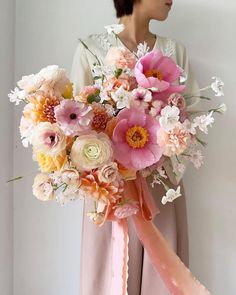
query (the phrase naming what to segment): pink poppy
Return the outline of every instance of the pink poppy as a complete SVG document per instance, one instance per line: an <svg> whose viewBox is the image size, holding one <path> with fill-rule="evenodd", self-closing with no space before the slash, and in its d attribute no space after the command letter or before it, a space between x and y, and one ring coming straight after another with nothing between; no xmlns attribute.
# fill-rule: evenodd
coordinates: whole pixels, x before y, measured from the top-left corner
<svg viewBox="0 0 236 295"><path fill-rule="evenodd" d="M135 76L139 85L145 88L150 88L153 92L153 97L156 99L166 99L173 93L182 93L185 89L185 85L178 85L174 84L178 79L180 77L181 71L174 61L174 60L169 57L163 55L163 54L160 50L156 50L152 51L141 58L137 63L135 67Z"/></svg>
<svg viewBox="0 0 236 295"><path fill-rule="evenodd" d="M151 116L147 114L143 110L136 108L132 108L128 109L123 109L118 115L116 119L117 123L114 129L112 138L114 146L114 153L116 160L122 164L126 168L136 170L140 170L152 165L153 164L158 162L162 156L163 148L160 147L157 142L157 134L160 127L159 122Z"/></svg>
<svg viewBox="0 0 236 295"><path fill-rule="evenodd" d="M86 106L85 104L81 102L77 102L73 100L67 100L69 99L65 100L62 100L60 104L61 105L56 106L54 109L56 120L60 127L64 132L66 136L72 136L77 135L82 132L89 129L90 127L93 116L93 112L91 107L90 106Z"/></svg>

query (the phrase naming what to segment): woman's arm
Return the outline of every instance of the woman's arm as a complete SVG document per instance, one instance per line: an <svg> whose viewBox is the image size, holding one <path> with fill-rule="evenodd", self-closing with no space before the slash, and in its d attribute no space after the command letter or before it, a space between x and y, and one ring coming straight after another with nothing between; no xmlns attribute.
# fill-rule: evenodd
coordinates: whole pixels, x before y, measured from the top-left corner
<svg viewBox="0 0 236 295"><path fill-rule="evenodd" d="M71 72L70 77L71 82L74 84L74 95L76 95L81 91L83 87L94 84L93 77L91 69L86 50L80 41L79 42L75 52L72 64Z"/></svg>

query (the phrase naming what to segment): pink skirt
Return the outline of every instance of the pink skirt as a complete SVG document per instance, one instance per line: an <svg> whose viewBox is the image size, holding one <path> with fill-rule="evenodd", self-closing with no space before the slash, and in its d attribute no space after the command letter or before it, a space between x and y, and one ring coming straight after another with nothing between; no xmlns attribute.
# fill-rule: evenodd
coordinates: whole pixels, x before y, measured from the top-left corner
<svg viewBox="0 0 236 295"><path fill-rule="evenodd" d="M80 285L80 291L79 295L112 295L110 291L111 277L112 241L111 234L112 226L111 222L107 222L103 227L97 227L85 214L91 210L92 202L85 201L84 205L83 226L81 248ZM186 205L183 183L180 183L182 196L177 199L172 203L168 203L165 205L161 205L161 200L165 192L162 186L156 185L153 189L150 185L150 179L148 179L149 188L161 212L154 218L154 224L162 233L173 249L178 255L187 267L189 263L188 244ZM146 252L143 248L136 234L131 220L129 220L129 259L128 295L170 295L158 273L154 269Z"/></svg>

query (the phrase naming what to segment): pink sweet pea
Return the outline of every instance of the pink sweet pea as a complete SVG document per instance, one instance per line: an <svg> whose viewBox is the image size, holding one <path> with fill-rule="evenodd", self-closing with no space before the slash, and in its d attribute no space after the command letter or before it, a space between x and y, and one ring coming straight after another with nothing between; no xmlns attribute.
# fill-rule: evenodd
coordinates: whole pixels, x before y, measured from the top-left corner
<svg viewBox="0 0 236 295"><path fill-rule="evenodd" d="M129 109L124 109L118 114L116 127L114 128L112 140L113 140L114 154L116 160L120 162L125 168L136 170L140 170L152 165L153 164L158 162L162 156L163 148L160 147L157 142L157 134L160 127L159 122L151 116L147 114L143 110L136 108L131 108Z"/></svg>
<svg viewBox="0 0 236 295"><path fill-rule="evenodd" d="M139 85L145 88L149 88L152 90L154 99L158 99L167 100L171 93L182 93L185 89L185 85L178 85L174 84L178 79L180 77L181 71L176 64L170 57L164 56L160 50L156 50L148 53L140 59L137 63L135 67L135 76Z"/></svg>

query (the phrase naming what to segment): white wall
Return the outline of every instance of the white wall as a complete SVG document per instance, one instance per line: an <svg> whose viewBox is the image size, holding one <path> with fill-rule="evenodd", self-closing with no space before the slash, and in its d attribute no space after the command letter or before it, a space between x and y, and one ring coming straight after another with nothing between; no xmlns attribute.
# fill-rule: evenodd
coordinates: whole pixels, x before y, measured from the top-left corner
<svg viewBox="0 0 236 295"><path fill-rule="evenodd" d="M0 295L12 295L13 293L12 285L13 273L13 222L12 185L7 185L5 181L12 177L13 163L12 159L13 143L13 138L12 134L13 126L13 109L8 100L7 94L13 85L14 71L14 0L1 0L0 5L0 67L0 129L0 136L1 140L0 149L0 157L1 161L0 168L0 185L1 189L0 196Z"/></svg>
<svg viewBox="0 0 236 295"><path fill-rule="evenodd" d="M234 277L236 263L234 226L236 219L235 159L232 155L236 148L235 135L235 115L234 82L236 44L234 38L236 3L232 0L221 1L217 0L184 0L176 2L167 22L151 24L157 34L167 35L180 40L187 46L198 80L203 85L207 84L212 75L219 74L226 83L225 100L230 110L226 116L217 118L216 123L208 138L209 145L205 152L207 165L198 171L189 168L185 181L188 202L188 210L190 237L191 267L193 272L207 285L214 295L232 295L236 293L236 285ZM23 181L15 184L14 204L15 208L14 237L15 241L14 278L15 295L55 295L78 295L79 281L79 256L81 225L81 203L73 204L65 208L60 208L55 204L43 204L32 197L31 186L36 169L31 160L31 151L26 152L21 146L18 133L19 113L16 109L15 138L15 175L23 174L27 175ZM78 37L83 37L90 33L103 31L103 25L111 23L115 20L111 0L88 1L76 0L39 1L33 0L16 0L16 80L22 75L37 71L45 65L54 63L66 68L69 72Z"/></svg>

